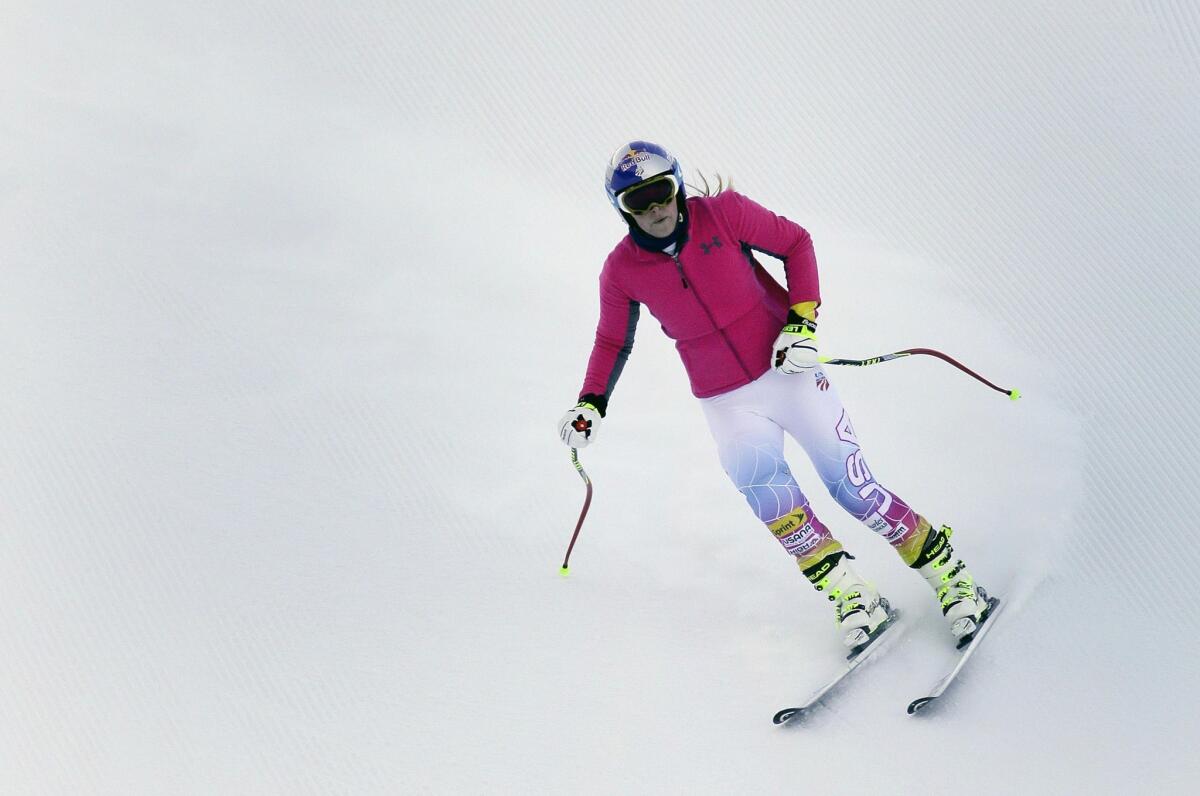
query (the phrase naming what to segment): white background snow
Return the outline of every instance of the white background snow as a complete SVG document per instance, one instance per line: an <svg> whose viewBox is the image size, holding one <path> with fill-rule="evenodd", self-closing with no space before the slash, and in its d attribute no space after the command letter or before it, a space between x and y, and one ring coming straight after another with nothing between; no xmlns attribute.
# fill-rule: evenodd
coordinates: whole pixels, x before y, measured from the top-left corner
<svg viewBox="0 0 1200 796"><path fill-rule="evenodd" d="M1188 2L647 4L295 2L170 4L8 2L0 13L0 765L0 793L1192 793L1197 779L1196 426L1193 413L1200 206L1200 14ZM951 660L948 634L925 587L882 542L834 507L796 448L794 467L820 514L910 622L898 645L801 727L774 728L768 719L832 672L840 652L830 612L725 479L674 350L647 313L597 444L581 453L597 491L566 580L556 573L584 494L553 425L578 394L596 320L596 273L623 230L600 188L605 158L631 136L664 142L695 172L731 174L739 190L810 229L821 265L823 352L857 358L917 345L942 349L1026 397L1015 404L931 358L832 371L877 476L935 522L950 523L974 572L1009 600L1003 621L936 714L909 719L903 709Z"/></svg>

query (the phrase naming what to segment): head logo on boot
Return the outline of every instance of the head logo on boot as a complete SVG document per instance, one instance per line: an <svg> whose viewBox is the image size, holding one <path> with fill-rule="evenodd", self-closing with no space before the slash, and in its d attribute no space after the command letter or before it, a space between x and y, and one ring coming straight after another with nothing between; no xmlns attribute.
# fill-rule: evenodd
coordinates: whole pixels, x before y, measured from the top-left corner
<svg viewBox="0 0 1200 796"><path fill-rule="evenodd" d="M820 582L838 563L846 554L844 550L839 550L826 556L813 565L803 570L803 574L820 590L822 588Z"/></svg>
<svg viewBox="0 0 1200 796"><path fill-rule="evenodd" d="M918 569L937 559L943 552L947 552L949 537L951 532L949 526L944 525L935 532L931 530L919 555L910 567L914 569Z"/></svg>

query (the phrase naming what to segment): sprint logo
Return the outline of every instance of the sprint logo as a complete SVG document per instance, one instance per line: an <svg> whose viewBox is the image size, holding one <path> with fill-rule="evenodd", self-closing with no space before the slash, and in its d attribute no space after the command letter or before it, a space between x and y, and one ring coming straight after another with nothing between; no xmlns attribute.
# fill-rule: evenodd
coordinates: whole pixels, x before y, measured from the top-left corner
<svg viewBox="0 0 1200 796"><path fill-rule="evenodd" d="M777 538L781 538L791 535L802 527L808 524L809 518L804 508L799 508L793 512L782 517L769 524L768 527Z"/></svg>

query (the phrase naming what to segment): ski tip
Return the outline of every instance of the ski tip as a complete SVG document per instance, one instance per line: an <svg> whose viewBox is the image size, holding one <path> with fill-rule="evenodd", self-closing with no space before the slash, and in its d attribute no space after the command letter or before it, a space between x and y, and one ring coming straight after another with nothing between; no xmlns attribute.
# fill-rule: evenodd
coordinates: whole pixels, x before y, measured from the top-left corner
<svg viewBox="0 0 1200 796"><path fill-rule="evenodd" d="M566 578L569 574L569 570L567 566L562 566L559 571L560 576Z"/></svg>
<svg viewBox="0 0 1200 796"><path fill-rule="evenodd" d="M786 708L777 712L773 718L773 723L776 725L781 725L786 723L803 712L803 708Z"/></svg>
<svg viewBox="0 0 1200 796"><path fill-rule="evenodd" d="M910 703L907 709L908 715L914 715L935 699L937 697L922 697Z"/></svg>

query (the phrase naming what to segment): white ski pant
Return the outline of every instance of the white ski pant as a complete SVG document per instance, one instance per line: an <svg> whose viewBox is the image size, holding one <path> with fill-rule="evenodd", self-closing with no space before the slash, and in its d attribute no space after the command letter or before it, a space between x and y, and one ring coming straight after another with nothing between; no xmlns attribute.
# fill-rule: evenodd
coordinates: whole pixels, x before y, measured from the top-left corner
<svg viewBox="0 0 1200 796"><path fill-rule="evenodd" d="M904 501L880 484L868 467L849 418L826 374L819 368L807 374L785 375L771 369L752 383L718 396L700 400L725 471L761 521L765 522L789 553L802 559L824 548L832 537L827 527L813 513L783 454L785 430L803 448L828 492L846 511L897 548L914 537L925 522Z"/></svg>

